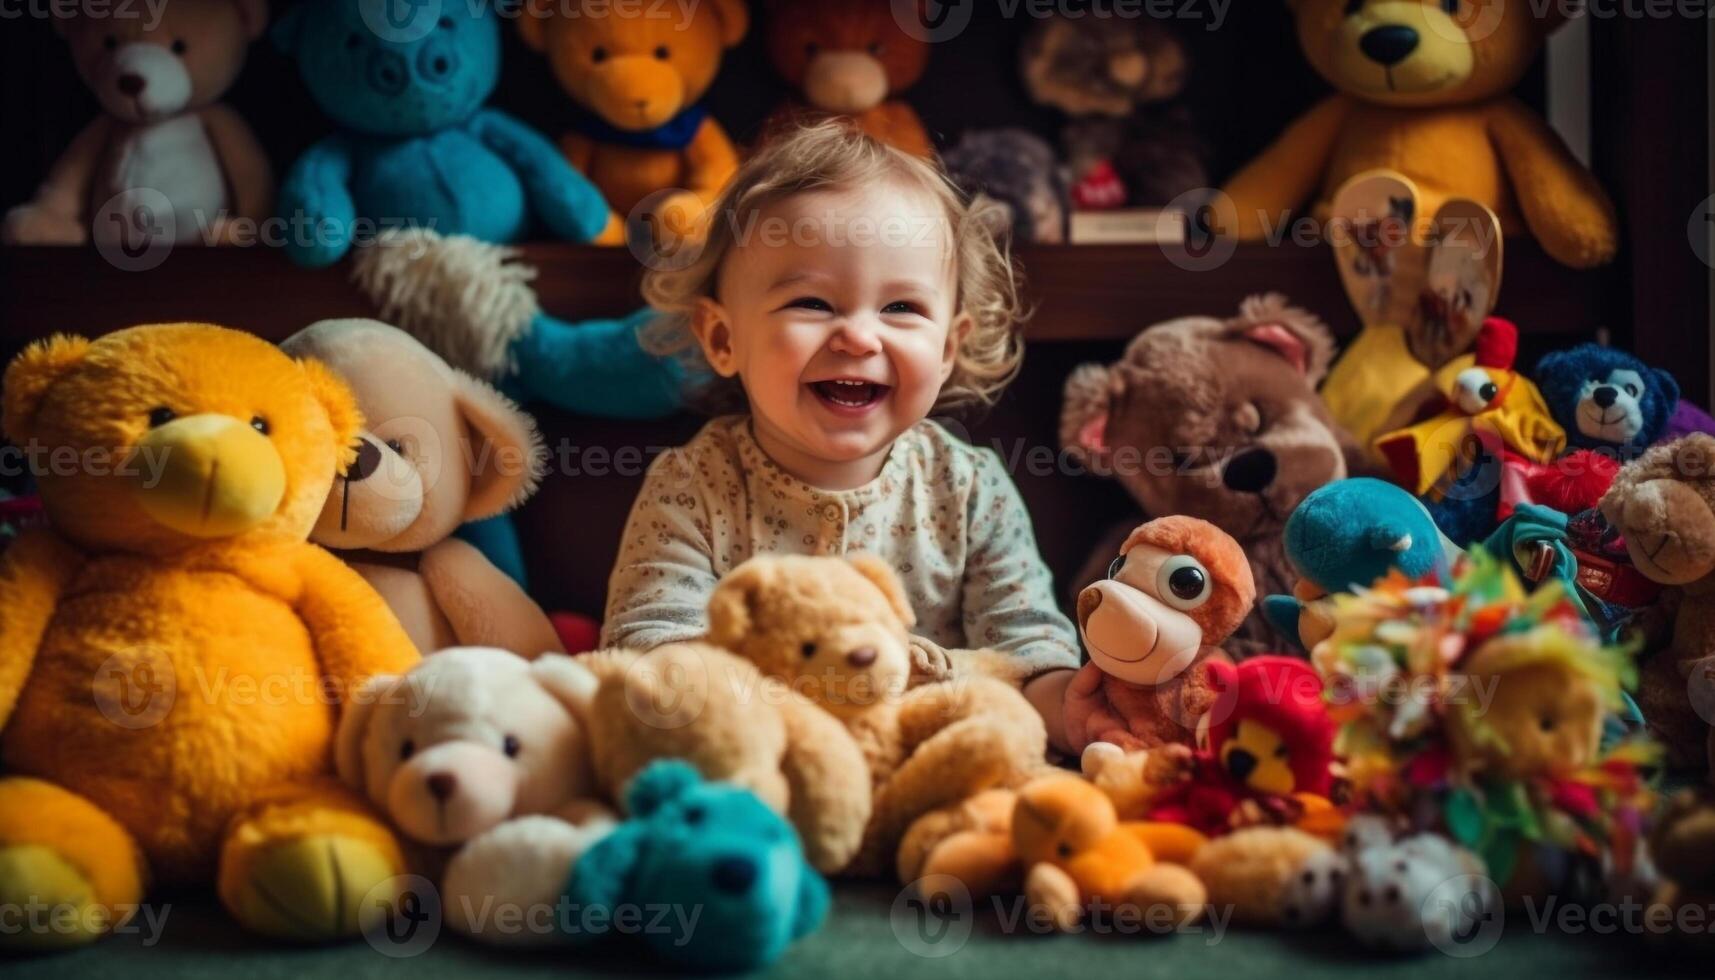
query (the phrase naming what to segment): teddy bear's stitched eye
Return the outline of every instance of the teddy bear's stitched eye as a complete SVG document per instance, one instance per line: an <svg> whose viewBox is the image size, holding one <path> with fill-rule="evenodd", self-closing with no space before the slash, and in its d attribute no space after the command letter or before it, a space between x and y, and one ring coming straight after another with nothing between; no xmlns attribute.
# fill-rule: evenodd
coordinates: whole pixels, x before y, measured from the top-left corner
<svg viewBox="0 0 1715 980"><path fill-rule="evenodd" d="M1057 850L1058 855L1062 858L1068 859L1072 857L1074 853L1073 847L1068 843L1063 842L1058 845Z"/></svg>
<svg viewBox="0 0 1715 980"><path fill-rule="evenodd" d="M1362 8L1363 4L1363 0L1349 0L1345 8L1345 16L1351 16L1357 14Z"/></svg>
<svg viewBox="0 0 1715 980"><path fill-rule="evenodd" d="M440 29L447 30L451 30L454 26L453 21L448 17L443 16L437 20L437 25Z"/></svg>
<svg viewBox="0 0 1715 980"><path fill-rule="evenodd" d="M519 754L521 750L521 744L518 738L513 735L509 734L504 737L502 746L504 754L509 758L516 758Z"/></svg>
<svg viewBox="0 0 1715 980"><path fill-rule="evenodd" d="M400 761L405 761L411 758L415 750L414 741L407 739L400 746L399 755Z"/></svg>
<svg viewBox="0 0 1715 980"><path fill-rule="evenodd" d="M1449 14L1457 14L1460 8L1460 0L1442 0L1442 7L1445 12Z"/></svg>
<svg viewBox="0 0 1715 980"><path fill-rule="evenodd" d="M807 642L801 645L801 654L807 659L814 657L817 650L817 645L811 642Z"/></svg>
<svg viewBox="0 0 1715 980"><path fill-rule="evenodd" d="M107 35L103 41L103 45L106 50L111 51L116 49L118 45L118 41L115 35Z"/></svg>
<svg viewBox="0 0 1715 980"><path fill-rule="evenodd" d="M684 815L685 821L690 824L700 824L706 816L704 807L694 805L687 808Z"/></svg>
<svg viewBox="0 0 1715 980"><path fill-rule="evenodd" d="M872 42L867 49L869 54L876 57L880 57L883 53L884 49L883 45L879 42Z"/></svg>
<svg viewBox="0 0 1715 980"><path fill-rule="evenodd" d="M1551 716L1543 716L1539 721L1539 727L1542 732L1551 732L1555 729L1557 722L1555 718Z"/></svg>
<svg viewBox="0 0 1715 980"><path fill-rule="evenodd" d="M609 53L605 47L601 46L596 46L591 53L591 60L595 63L603 63L608 59Z"/></svg>
<svg viewBox="0 0 1715 980"><path fill-rule="evenodd" d="M1629 396L1636 397L1639 393L1638 386L1628 383L1623 386L1626 392Z"/></svg>
<svg viewBox="0 0 1715 980"><path fill-rule="evenodd" d="M817 43L812 42L805 45L805 51L808 56L812 58L816 57L819 53L820 49Z"/></svg>
<svg viewBox="0 0 1715 980"><path fill-rule="evenodd" d="M403 457L404 455L404 447L402 441L398 439L388 439L385 444L392 452Z"/></svg>
<svg viewBox="0 0 1715 980"><path fill-rule="evenodd" d="M182 55L186 52L187 48L186 42L181 39L175 39L171 45L172 52L177 55Z"/></svg>
<svg viewBox="0 0 1715 980"><path fill-rule="evenodd" d="M654 51L654 55L657 60L667 61L670 56L670 49L665 45L659 45Z"/></svg>
<svg viewBox="0 0 1715 980"><path fill-rule="evenodd" d="M170 408L163 406L154 409L149 413L148 423L151 428L159 427L172 421L177 417L175 412Z"/></svg>
<svg viewBox="0 0 1715 980"><path fill-rule="evenodd" d="M256 431L264 435L268 435L271 430L266 418L260 415L252 416L249 424Z"/></svg>

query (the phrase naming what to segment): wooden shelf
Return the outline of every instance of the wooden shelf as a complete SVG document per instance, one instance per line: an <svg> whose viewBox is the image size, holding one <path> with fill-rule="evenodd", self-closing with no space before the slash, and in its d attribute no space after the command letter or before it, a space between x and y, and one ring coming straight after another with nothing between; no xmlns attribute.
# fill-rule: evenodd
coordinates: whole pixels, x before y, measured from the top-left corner
<svg viewBox="0 0 1715 980"><path fill-rule="evenodd" d="M55 331L95 334L138 323L200 319L239 327L276 340L318 319L374 313L350 280L346 263L322 270L298 269L274 249L177 247L156 269L122 272L92 248L0 247L0 334L10 346ZM1021 247L1029 298L1035 309L1029 336L1036 341L1125 340L1152 323L1185 315L1228 315L1245 295L1275 290L1323 316L1338 335L1349 336L1358 326L1343 296L1329 251L1323 247L1242 245L1220 267L1203 272L1180 268L1157 246L1061 246ZM1559 267L1530 242L1510 243L1501 311L1517 320L1526 333L1592 337L1600 326L1614 325L1603 315L1615 305L1612 272L1577 272ZM545 309L568 318L618 314L637 307L641 269L626 250L545 243L522 246L523 260L540 269L535 284Z"/></svg>

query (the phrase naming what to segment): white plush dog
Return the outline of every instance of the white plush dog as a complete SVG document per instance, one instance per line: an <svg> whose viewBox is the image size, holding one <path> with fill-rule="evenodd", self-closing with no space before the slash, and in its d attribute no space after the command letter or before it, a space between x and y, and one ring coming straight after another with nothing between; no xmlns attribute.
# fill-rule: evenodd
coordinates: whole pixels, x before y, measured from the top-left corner
<svg viewBox="0 0 1715 980"><path fill-rule="evenodd" d="M552 911L578 855L613 826L613 814L595 800L583 711L596 679L570 656L546 654L532 661L496 648L464 647L433 653L405 675L375 677L352 698L340 723L336 763L341 778L365 794L408 837L423 844L454 848L442 884L442 912L454 929L495 942L530 944L553 941L558 936L543 908Z"/></svg>

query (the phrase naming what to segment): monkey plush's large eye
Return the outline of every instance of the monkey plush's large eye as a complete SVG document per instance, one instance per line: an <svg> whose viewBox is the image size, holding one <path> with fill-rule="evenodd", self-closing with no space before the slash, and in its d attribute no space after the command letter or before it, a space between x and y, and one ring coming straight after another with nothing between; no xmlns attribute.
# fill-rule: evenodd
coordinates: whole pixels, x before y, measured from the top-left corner
<svg viewBox="0 0 1715 980"><path fill-rule="evenodd" d="M1157 574L1158 597L1172 607L1181 610L1195 609L1205 603L1213 592L1211 578L1202 564L1195 558L1189 555L1176 555L1164 561Z"/></svg>
<svg viewBox="0 0 1715 980"><path fill-rule="evenodd" d="M1106 576L1107 579L1117 579L1119 573L1123 567L1126 559L1126 555L1122 554L1113 559L1107 569Z"/></svg>
<svg viewBox="0 0 1715 980"><path fill-rule="evenodd" d="M1499 393L1499 387L1484 368L1473 367L1460 372L1456 378L1453 388L1453 400L1460 409L1469 415L1476 415L1488 409Z"/></svg>

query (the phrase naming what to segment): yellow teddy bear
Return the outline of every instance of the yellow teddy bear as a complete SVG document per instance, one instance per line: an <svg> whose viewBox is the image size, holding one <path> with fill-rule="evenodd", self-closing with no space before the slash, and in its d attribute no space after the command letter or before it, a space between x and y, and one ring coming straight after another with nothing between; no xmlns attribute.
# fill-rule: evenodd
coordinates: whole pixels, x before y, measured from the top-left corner
<svg viewBox="0 0 1715 980"><path fill-rule="evenodd" d="M743 40L750 20L745 0L718 0L685 4L617 4L575 0L559 9L528 7L517 22L526 45L546 56L556 78L572 102L571 129L560 139L562 151L603 193L611 209L623 217L647 201L657 242L686 234L738 167L738 152L722 127L698 102L716 76L725 51ZM664 199L649 201L657 192L669 192Z"/></svg>
<svg viewBox="0 0 1715 980"><path fill-rule="evenodd" d="M877 557L860 553L844 558L770 555L753 558L726 574L709 600L709 641L737 653L845 723L867 760L873 793L872 810L862 849L846 870L853 874L877 874L890 867L908 824L930 811L962 801L994 786L1019 786L1045 767L1046 733L1043 720L1015 686L982 673L990 657L975 652L931 650L908 633L915 617L895 572Z"/></svg>
<svg viewBox="0 0 1715 980"><path fill-rule="evenodd" d="M1295 16L1300 46L1313 67L1337 90L1290 126L1277 141L1227 183L1232 230L1240 239L1257 240L1281 225L1284 213L1316 199L1319 219L1325 219L1329 199L1349 178L1383 168L1406 174L1420 189L1417 223L1423 228L1447 200L1466 197L1495 211L1509 236L1527 227L1550 256L1571 267L1586 268L1609 262L1618 247L1614 209L1598 183L1535 112L1510 94L1548 37L1577 5L1460 0L1286 0Z"/></svg>
<svg viewBox="0 0 1715 980"><path fill-rule="evenodd" d="M0 796L0 905L56 909L55 927L6 932L0 946L66 946L93 939L137 908L147 880L168 884L218 883L222 902L245 927L276 937L315 941L358 933L361 900L404 870L398 842L361 801L331 778L332 736L342 697L374 673L407 670L418 654L382 600L345 564L306 540L339 469L348 463L361 419L347 388L319 363L293 360L255 336L202 323L129 328L94 341L63 335L29 346L5 371L2 429L33 459L51 529L28 530L0 558Z"/></svg>

